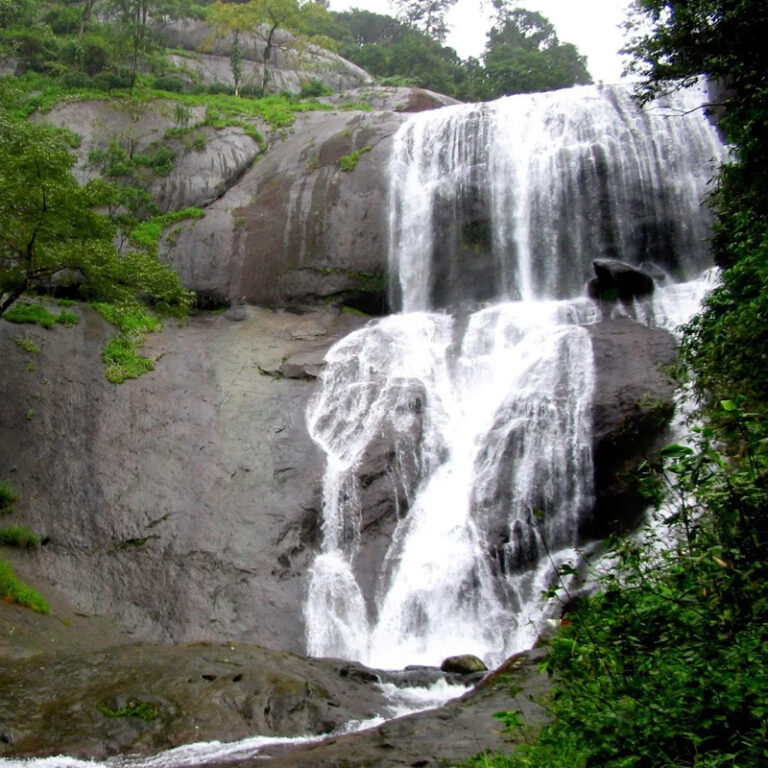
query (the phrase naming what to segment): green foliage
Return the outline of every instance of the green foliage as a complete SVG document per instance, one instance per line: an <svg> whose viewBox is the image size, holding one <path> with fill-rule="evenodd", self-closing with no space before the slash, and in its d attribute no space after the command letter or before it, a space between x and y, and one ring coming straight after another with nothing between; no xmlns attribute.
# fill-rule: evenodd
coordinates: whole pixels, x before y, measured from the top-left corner
<svg viewBox="0 0 768 768"><path fill-rule="evenodd" d="M361 156L366 153L372 150L372 146L368 145L353 152L351 154L340 157L338 161L338 165L343 172L350 172L354 170Z"/></svg>
<svg viewBox="0 0 768 768"><path fill-rule="evenodd" d="M429 37L440 42L444 41L448 31L445 21L445 17L449 9L456 4L456 0L394 0L394 4L398 11L398 15L407 25L420 29Z"/></svg>
<svg viewBox="0 0 768 768"><path fill-rule="evenodd" d="M300 98L313 98L321 96L328 95L332 93L331 89L327 87L319 80L312 78L307 83L302 84L299 95Z"/></svg>
<svg viewBox="0 0 768 768"><path fill-rule="evenodd" d="M13 505L17 500L18 496L9 480L0 480L0 515L8 514L12 511Z"/></svg>
<svg viewBox="0 0 768 768"><path fill-rule="evenodd" d="M102 302L93 302L90 307L103 316L106 320L125 334L136 335L159 331L162 326L162 322L143 308L139 306L114 305Z"/></svg>
<svg viewBox="0 0 768 768"><path fill-rule="evenodd" d="M160 713L160 708L157 703L145 701L130 701L124 706L114 709L102 705L98 708L101 713L107 717L112 718L135 717L147 722L157 719Z"/></svg>
<svg viewBox="0 0 768 768"><path fill-rule="evenodd" d="M129 379L135 379L146 373L154 370L155 364L151 359L138 355L137 350L141 343L137 338L130 336L112 336L102 352L102 359L105 364L105 377L110 383L120 384Z"/></svg>
<svg viewBox="0 0 768 768"><path fill-rule="evenodd" d="M56 317L56 322L65 326L66 327L71 327L75 325L79 322L79 317L74 313L63 311Z"/></svg>
<svg viewBox="0 0 768 768"><path fill-rule="evenodd" d="M156 253L158 244L166 228L177 222L185 220L196 220L204 217L205 213L202 209L191 207L182 210L166 213L152 218L137 225L129 234L132 243L152 253Z"/></svg>
<svg viewBox="0 0 768 768"><path fill-rule="evenodd" d="M94 149L89 154L89 163L100 170L103 176L114 179L124 179L129 185L140 186L148 180L148 176L166 176L173 170L175 155L166 145L161 145L155 148L151 154L128 152L119 142L112 140L106 149Z"/></svg>
<svg viewBox="0 0 768 768"><path fill-rule="evenodd" d="M503 4L498 4L498 17L486 55L485 65L472 58L462 62L453 49L441 45L439 30L445 3L421 3L404 0L403 20L399 21L388 16L357 10L329 14L316 30L337 41L340 54L380 78L384 84L419 86L464 99L475 100L494 98L507 93L565 87L578 82L591 82L583 59L573 45L559 42L550 23L543 17L533 14L553 32L539 51L531 44L530 35L524 34L517 40L510 40L510 32L518 17ZM424 31L430 12L437 26L431 35Z"/></svg>
<svg viewBox="0 0 768 768"><path fill-rule="evenodd" d="M51 611L49 604L37 591L26 585L17 578L12 568L8 563L0 561L0 598L8 602L28 607L37 612L48 615Z"/></svg>
<svg viewBox="0 0 768 768"><path fill-rule="evenodd" d="M84 278L79 290L85 295L125 304L147 301L162 312L184 315L192 302L189 293L183 290L171 268L159 262L155 254L144 251L119 253L114 246L116 224L97 209L126 200L124 195L117 187L95 180L81 187L73 176L74 155L70 152L71 134L42 125L13 120L0 113L0 315L6 313L24 292L46 290L55 276L63 272L78 271Z"/></svg>
<svg viewBox="0 0 768 768"><path fill-rule="evenodd" d="M49 329L55 325L57 319L56 316L40 305L23 302L18 302L3 314L4 319L10 322L20 324L36 324Z"/></svg>
<svg viewBox="0 0 768 768"><path fill-rule="evenodd" d="M591 82L584 57L580 55L573 44L560 44L553 25L541 14L516 8L510 10L505 4L497 1L497 20L490 32L484 56L488 93L493 97L512 94L551 90Z"/></svg>
<svg viewBox="0 0 768 768"><path fill-rule="evenodd" d="M154 370L155 364L151 359L140 356L138 351L144 341L146 333L159 331L162 326L161 321L141 307L137 306L114 305L105 303L93 303L91 306L120 331L119 335L111 337L102 353L102 359L105 364L105 377L111 383L120 384L129 379L135 379L148 372Z"/></svg>
<svg viewBox="0 0 768 768"><path fill-rule="evenodd" d="M230 36L232 41L230 59L236 95L239 95L239 83L241 72L241 55L239 45L239 35L246 32L260 37L264 44L261 90L264 95L269 93L271 82L272 56L275 49L286 48L299 51L306 38L306 31L312 29L327 13L325 7L319 3L302 0L247 0L239 3L216 2L211 6L209 19L221 36ZM293 32L293 39L287 40L277 34L281 29Z"/></svg>
<svg viewBox="0 0 768 768"><path fill-rule="evenodd" d="M21 548L32 549L36 548L40 545L41 541L40 537L25 526L12 525L0 528L0 545L11 546Z"/></svg>

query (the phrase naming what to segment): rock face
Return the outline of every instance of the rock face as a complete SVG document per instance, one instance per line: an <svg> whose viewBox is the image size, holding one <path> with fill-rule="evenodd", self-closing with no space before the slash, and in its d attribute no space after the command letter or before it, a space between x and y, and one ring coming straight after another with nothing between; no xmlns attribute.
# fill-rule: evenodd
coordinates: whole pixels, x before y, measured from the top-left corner
<svg viewBox="0 0 768 768"><path fill-rule="evenodd" d="M606 532L635 524L645 505L631 477L627 475L657 444L674 412L674 383L664 368L673 364L677 357L675 340L668 332L648 327L627 319L612 319L588 326L591 335L597 379L593 414L595 479L596 502L593 521L584 528L588 536L603 536Z"/></svg>
<svg viewBox="0 0 768 768"><path fill-rule="evenodd" d="M403 118L393 113L342 112L310 114L296 123L290 139L273 147L235 186L208 207L205 219L181 226L172 242L166 239L162 250L188 286L227 301L239 301L270 306L331 301L379 314L384 310L387 260L386 167L389 156L389 140ZM360 152L356 168L346 172L341 169L339 159Z"/></svg>
<svg viewBox="0 0 768 768"><path fill-rule="evenodd" d="M405 117L393 112L331 111L299 115L290 132L277 133L259 120L250 121L268 143L268 152L240 125L217 130L205 124L204 108L192 108L179 115L173 102L159 101L130 109L119 103L92 101L58 105L45 118L54 124L73 128L81 137L77 174L83 181L98 174L90 159L94 150L105 150L114 142L129 152L151 154L163 147L174 152L173 168L165 175L152 175L143 181L163 212L191 206L205 207L205 219L182 222L166 230L161 246L162 256L173 264L187 287L198 292L204 303L248 303L270 306L328 302L379 315L387 309L387 169L390 139ZM352 170L342 170L341 159L352 158ZM181 121L188 127L180 134L174 133ZM399 98L406 99L410 89L399 89ZM377 98L373 88L368 99Z"/></svg>
<svg viewBox="0 0 768 768"><path fill-rule="evenodd" d="M113 615L139 639L180 642L224 638L301 651L304 646L302 611L304 576L317 539L323 457L306 432L304 413L313 388L309 379L260 375L296 355L319 361L331 342L362 324L363 318L329 309L298 315L243 307L246 319L234 323L222 315L192 317L187 325L148 336L144 354L158 360L156 371L117 387L105 382L100 353L112 329L93 311L75 308L82 319L76 328L47 330L0 322L0 356L4 361L0 388L0 478L10 478L20 497L7 524L25 524L46 538L46 544L17 563L17 571L45 592L48 584L57 584L81 613ZM28 357L13 339L27 335L42 351Z"/></svg>
<svg viewBox="0 0 768 768"><path fill-rule="evenodd" d="M318 46L299 42L286 30L278 30L272 41L273 47L270 57L270 70L269 89L275 93L283 90L297 92L312 79L335 91L350 89L374 82L370 75L352 63ZM171 55L170 60L183 72L187 72L199 82L205 84L219 83L234 86L230 57L233 39L231 34L218 36L213 29L200 21L192 19L167 20L157 28L158 35L167 47L190 51L191 55ZM267 29L263 34L240 34L239 42L242 57L242 86L261 86Z"/></svg>
<svg viewBox="0 0 768 768"><path fill-rule="evenodd" d="M119 102L93 101L59 104L44 117L48 122L74 130L82 140L77 150L79 159L75 172L81 182L99 175L98 167L89 160L93 152L107 150L113 142L130 154L153 154L161 147L174 153L173 169L165 175L150 175L142 181L163 212L192 206L204 207L220 196L236 182L262 152L259 143L240 126L231 126L218 130L204 124L206 110L202 107L182 108L170 101L157 100L140 107L129 107ZM168 131L185 127L190 129L179 135L168 137ZM259 128L266 131L266 126L259 124Z"/></svg>

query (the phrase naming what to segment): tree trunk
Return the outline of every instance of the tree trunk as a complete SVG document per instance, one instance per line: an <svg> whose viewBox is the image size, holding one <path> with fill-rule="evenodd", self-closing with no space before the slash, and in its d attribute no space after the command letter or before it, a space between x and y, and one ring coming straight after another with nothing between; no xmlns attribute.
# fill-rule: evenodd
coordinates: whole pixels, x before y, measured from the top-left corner
<svg viewBox="0 0 768 768"><path fill-rule="evenodd" d="M274 35L278 28L278 24L273 24L270 28L266 41L263 57L263 65L262 88L263 95L267 95L269 86L270 72L270 60L273 47L272 42Z"/></svg>

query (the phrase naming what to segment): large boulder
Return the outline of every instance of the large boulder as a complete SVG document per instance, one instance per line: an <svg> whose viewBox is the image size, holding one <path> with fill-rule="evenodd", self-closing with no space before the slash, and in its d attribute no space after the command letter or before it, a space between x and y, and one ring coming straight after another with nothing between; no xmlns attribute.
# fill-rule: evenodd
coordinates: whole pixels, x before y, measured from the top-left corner
<svg viewBox="0 0 768 768"><path fill-rule="evenodd" d="M616 259L602 259L592 261L596 277L588 283L588 295L592 298L598 299L626 301L651 294L655 287L654 281L650 274L638 268Z"/></svg>
<svg viewBox="0 0 768 768"><path fill-rule="evenodd" d="M667 369L677 360L676 342L670 333L621 318L601 322L588 326L592 339L595 370L597 376L593 408L593 452L595 471L595 505L593 519L583 527L586 535L599 537L616 528L625 528L637 522L646 505L632 473L638 464L663 438L675 408L674 397L675 385Z"/></svg>
<svg viewBox="0 0 768 768"><path fill-rule="evenodd" d="M58 126L66 127L78 134L81 140L77 149L78 163L74 172L81 182L100 175L99 165L94 162L95 153L107 151L113 143L130 155L143 154L151 156L160 149L173 153L172 169L165 173L144 173L141 181L163 212L192 206L204 207L225 193L257 159L262 151L258 141L241 126L228 126L219 130L205 124L205 107L184 107L168 100L156 100L143 105L126 105L119 101L90 100L83 102L62 102L45 115L45 121ZM268 127L258 122L256 126L264 132Z"/></svg>
<svg viewBox="0 0 768 768"><path fill-rule="evenodd" d="M331 90L340 91L372 83L374 79L358 66L320 47L297 39L288 31L279 29L272 38L269 87L273 92L286 91L297 92L311 80L318 81ZM233 42L233 33L217 34L213 28L198 19L167 19L156 28L159 38L170 49L181 49L190 53L169 55L170 61L182 72L188 72L199 82L205 84L219 83L234 87L230 54ZM238 42L242 57L241 67L242 73L241 82L242 86L261 86L267 33L266 27L263 32L241 33Z"/></svg>
<svg viewBox="0 0 768 768"><path fill-rule="evenodd" d="M393 113L359 112L317 113L298 119L289 138L277 144L226 193L207 208L205 219L183 225L161 244L165 258L173 264L188 287L228 300L271 306L327 302L345 304L370 313L381 313L386 307L387 233L387 172L390 138L404 118ZM342 170L341 158L352 158L353 169Z"/></svg>
<svg viewBox="0 0 768 768"><path fill-rule="evenodd" d="M102 759L120 753L147 754L189 743L216 740L226 742L258 735L290 737L329 733L353 721L389 714L388 701L375 682L377 675L359 665L302 658L295 654L236 643L171 646L138 644L64 656L37 656L10 666L0 663L0 717L0 754L7 756L44 756L64 753L75 757Z"/></svg>

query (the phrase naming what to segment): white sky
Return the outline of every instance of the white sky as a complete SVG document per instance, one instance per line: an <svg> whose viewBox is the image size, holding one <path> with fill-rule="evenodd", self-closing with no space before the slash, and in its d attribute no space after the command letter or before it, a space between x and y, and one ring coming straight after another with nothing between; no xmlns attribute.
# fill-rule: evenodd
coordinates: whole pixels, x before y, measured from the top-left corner
<svg viewBox="0 0 768 768"><path fill-rule="evenodd" d="M624 20L628 0L520 0L516 5L541 13L553 23L561 41L574 43L582 54L587 56L588 69L596 81L615 82L621 77L622 63L617 53L623 44L623 35L620 26ZM490 3L479 0L459 0L447 18L451 29L447 42L461 57L478 56L482 53L489 24ZM387 0L331 0L330 9L338 11L354 8L393 15L394 11Z"/></svg>

